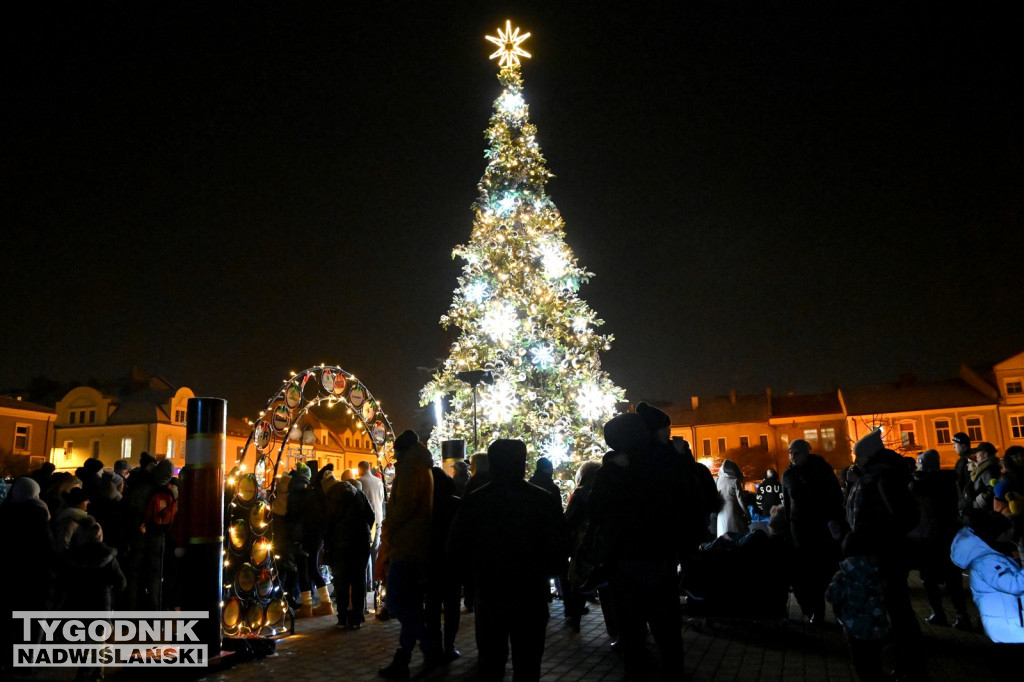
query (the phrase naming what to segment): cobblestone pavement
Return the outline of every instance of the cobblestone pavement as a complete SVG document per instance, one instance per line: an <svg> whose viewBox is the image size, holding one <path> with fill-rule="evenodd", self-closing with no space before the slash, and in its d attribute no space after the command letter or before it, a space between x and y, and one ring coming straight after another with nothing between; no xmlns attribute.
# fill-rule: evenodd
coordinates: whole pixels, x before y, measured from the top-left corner
<svg viewBox="0 0 1024 682"><path fill-rule="evenodd" d="M714 681L753 680L762 681L856 681L841 630L829 612L825 626L805 624L791 595L788 606L790 621L783 623L687 619L683 631L686 679ZM276 653L265 658L238 662L219 669L209 669L196 679L212 682L263 681L300 682L328 679L350 682L378 680L377 669L389 663L397 642L399 625L396 620L378 621L369 615L365 627L356 631L338 631L334 616L297 620L296 634L277 641ZM585 616L579 634L566 627L559 600L552 605L542 669L542 681L551 682L622 680L623 668L620 656L611 649L598 606L592 605L591 613ZM929 676L932 680L978 680L979 663L992 659L992 646L983 634L930 626L922 621L930 612L915 573L911 580L915 611L920 616ZM422 679L464 681L475 679L474 615L464 613L456 645L463 657ZM134 671L111 669L106 677L121 680L165 678L180 680L184 671ZM28 680L71 680L74 672L64 669L37 670ZM413 658L411 670L415 676L423 660L419 652ZM971 604L971 618L978 624L977 613ZM657 657L652 644L649 656ZM512 679L510 666L505 679Z"/></svg>

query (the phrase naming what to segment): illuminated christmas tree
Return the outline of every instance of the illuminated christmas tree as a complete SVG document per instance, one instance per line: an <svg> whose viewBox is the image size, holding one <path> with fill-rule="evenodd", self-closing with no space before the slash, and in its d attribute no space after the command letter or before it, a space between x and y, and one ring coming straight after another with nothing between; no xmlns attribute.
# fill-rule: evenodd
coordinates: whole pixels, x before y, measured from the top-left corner
<svg viewBox="0 0 1024 682"><path fill-rule="evenodd" d="M530 33L521 34L508 21L497 37L486 37L500 48L490 58L500 58L499 80L504 90L496 100L488 131L488 164L480 184L470 242L454 247L453 256L466 260L449 311L440 319L443 328L455 327L460 331L447 359L421 392L421 404L435 404L438 423L431 436L432 447L447 439L463 439L482 450L496 438L521 438L527 443L532 461L542 455L574 472L576 463L605 452L602 428L625 395L601 368L599 352L610 347L612 336L594 332L603 323L576 292L593 275L580 267L565 241L564 222L544 188L550 176L523 98L519 56L530 57L520 46Z"/></svg>

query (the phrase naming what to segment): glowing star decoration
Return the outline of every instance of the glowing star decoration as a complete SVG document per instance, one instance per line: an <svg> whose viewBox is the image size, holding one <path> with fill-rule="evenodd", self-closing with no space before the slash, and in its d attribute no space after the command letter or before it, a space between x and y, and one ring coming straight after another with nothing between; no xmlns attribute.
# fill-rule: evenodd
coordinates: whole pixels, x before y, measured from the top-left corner
<svg viewBox="0 0 1024 682"><path fill-rule="evenodd" d="M514 386L508 381L498 381L486 391L480 395L480 405L488 420L494 423L503 424L509 421L514 415L516 404L516 394Z"/></svg>
<svg viewBox="0 0 1024 682"><path fill-rule="evenodd" d="M589 321L586 317L582 316L577 316L574 320L572 324L573 331L578 334L583 334L587 332L589 327Z"/></svg>
<svg viewBox="0 0 1024 682"><path fill-rule="evenodd" d="M534 364L543 369L549 369L554 363L554 351L552 347L548 345L544 345L533 348L531 351L532 359Z"/></svg>
<svg viewBox="0 0 1024 682"><path fill-rule="evenodd" d="M494 307L485 315L482 321L482 326L489 336L499 342L510 340L516 329L517 325L517 320L516 313L514 308L506 304Z"/></svg>
<svg viewBox="0 0 1024 682"><path fill-rule="evenodd" d="M499 65L503 67L520 65L520 56L530 58L530 54L519 46L532 34L528 32L521 35L518 26L513 30L511 26L511 21L507 19L505 30L497 29L498 37L486 36L484 38L500 48L490 55L489 59L500 58Z"/></svg>
<svg viewBox="0 0 1024 682"><path fill-rule="evenodd" d="M582 387L577 395L576 401L583 417L588 420L593 421L598 420L612 413L615 400L613 396L602 391L600 387L592 383L588 383Z"/></svg>

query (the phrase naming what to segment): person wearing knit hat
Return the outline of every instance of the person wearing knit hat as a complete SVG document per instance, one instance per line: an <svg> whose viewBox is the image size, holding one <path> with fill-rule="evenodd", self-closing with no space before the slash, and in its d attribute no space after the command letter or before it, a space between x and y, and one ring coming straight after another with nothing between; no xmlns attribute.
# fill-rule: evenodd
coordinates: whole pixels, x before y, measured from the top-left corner
<svg viewBox="0 0 1024 682"><path fill-rule="evenodd" d="M855 459L859 466L862 466L861 462L866 461L879 452L884 449L884 445L880 429L873 429L854 444L853 452Z"/></svg>
<svg viewBox="0 0 1024 682"><path fill-rule="evenodd" d="M113 473L119 475L122 479L126 479L128 476L131 468L127 459L118 459L113 466Z"/></svg>
<svg viewBox="0 0 1024 682"><path fill-rule="evenodd" d="M966 596L959 570L948 557L950 544L960 526L958 510L958 494L955 472L940 469L940 457L937 450L929 449L919 454L910 489L917 502L920 513L920 522L907 536L908 553L917 558L917 567L932 612L925 620L928 624L945 627L948 623L942 604L941 584L946 584L946 591L955 611L954 629L969 631L972 627L966 608Z"/></svg>
<svg viewBox="0 0 1024 682"><path fill-rule="evenodd" d="M972 444L970 436L966 433L962 432L958 432L952 438L952 446L958 457L957 461L954 468L957 478L958 485L961 492L964 492L970 481L970 472L972 448Z"/></svg>
<svg viewBox="0 0 1024 682"><path fill-rule="evenodd" d="M670 428L671 424L671 419L666 413L644 401L640 401L635 408L636 413L641 416L651 432L655 433L663 429Z"/></svg>
<svg viewBox="0 0 1024 682"><path fill-rule="evenodd" d="M56 527L54 535L60 553L68 550L72 538L80 522L89 517L87 510L89 498L86 492L80 487L73 487L62 495L63 505L55 516L55 523Z"/></svg>
<svg viewBox="0 0 1024 682"><path fill-rule="evenodd" d="M792 577L793 592L805 618L812 624L820 626L825 622L825 588L838 568L839 550L838 540L845 521L842 492L831 465L818 455L812 453L810 444L806 440L796 439L791 442L788 449L790 464L782 474L782 500L786 511L793 548Z"/></svg>
<svg viewBox="0 0 1024 682"><path fill-rule="evenodd" d="M961 502L964 510L972 508L991 511L993 509L994 487L1001 474L1001 462L996 456L997 449L990 442L980 442L972 451L971 456L973 461L969 468L969 479Z"/></svg>
<svg viewBox="0 0 1024 682"><path fill-rule="evenodd" d="M406 679L409 674L409 666L416 643L420 643L425 659L421 675L427 674L442 664L441 644L425 626L423 607L425 595L420 577L425 574L428 559L433 495L432 456L415 431L405 430L394 442L395 474L382 531L382 544L379 552L378 563L387 565L387 608L401 623L398 647L390 664L378 670L379 676L390 679Z"/></svg>
<svg viewBox="0 0 1024 682"><path fill-rule="evenodd" d="M605 424L603 430L606 443L614 452L622 454L639 454L645 451L651 440L651 433L644 418L636 413L624 413L615 416Z"/></svg>
<svg viewBox="0 0 1024 682"><path fill-rule="evenodd" d="M294 474L305 478L309 482L312 477L310 468L305 462L299 461L294 468Z"/></svg>

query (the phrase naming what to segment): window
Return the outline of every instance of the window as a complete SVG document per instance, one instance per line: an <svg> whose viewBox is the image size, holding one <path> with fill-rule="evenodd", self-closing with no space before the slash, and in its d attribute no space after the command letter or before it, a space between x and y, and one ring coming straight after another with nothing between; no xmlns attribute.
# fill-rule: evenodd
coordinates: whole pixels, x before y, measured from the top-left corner
<svg viewBox="0 0 1024 682"><path fill-rule="evenodd" d="M803 433L803 439L813 446L815 446L818 438L818 429L805 429Z"/></svg>
<svg viewBox="0 0 1024 682"><path fill-rule="evenodd" d="M351 441L350 437L346 437L345 440L345 447L347 448L351 447Z"/></svg>
<svg viewBox="0 0 1024 682"><path fill-rule="evenodd" d="M96 419L96 411L91 409L88 413L89 422L90 424L95 423Z"/></svg>
<svg viewBox="0 0 1024 682"><path fill-rule="evenodd" d="M949 445L951 442L951 433L950 422L947 420L941 419L943 420L935 420L934 424L936 433L936 442L940 445Z"/></svg>
<svg viewBox="0 0 1024 682"><path fill-rule="evenodd" d="M186 423L186 410L175 410L174 421L182 424Z"/></svg>
<svg viewBox="0 0 1024 682"><path fill-rule="evenodd" d="M1011 437L1014 439L1024 439L1024 415L1012 415L1010 417Z"/></svg>
<svg viewBox="0 0 1024 682"><path fill-rule="evenodd" d="M790 442L790 438L789 434L780 434L780 440L782 445L782 449L788 452Z"/></svg>
<svg viewBox="0 0 1024 682"><path fill-rule="evenodd" d="M760 434L759 437L759 442L760 446L766 450L770 449L769 448L769 442L767 434Z"/></svg>
<svg viewBox="0 0 1024 682"><path fill-rule="evenodd" d="M76 412L70 412L69 415L69 422L72 426L76 423Z"/></svg>
<svg viewBox="0 0 1024 682"><path fill-rule="evenodd" d="M65 460L71 460L74 447L74 442L69 440L64 442L64 456Z"/></svg>
<svg viewBox="0 0 1024 682"><path fill-rule="evenodd" d="M172 438L168 438L166 444L166 458L170 459L174 458L175 447L175 443Z"/></svg>
<svg viewBox="0 0 1024 682"><path fill-rule="evenodd" d="M745 449L749 448L749 438L746 436L741 436L740 439L740 448Z"/></svg>
<svg viewBox="0 0 1024 682"><path fill-rule="evenodd" d="M29 449L31 438L31 429L30 425L22 424L17 424L15 430L13 448L14 452L27 452Z"/></svg>
<svg viewBox="0 0 1024 682"><path fill-rule="evenodd" d="M121 445L121 453L120 455L122 459L130 459L132 454L132 440L130 436L126 436L122 438Z"/></svg>
<svg viewBox="0 0 1024 682"><path fill-rule="evenodd" d="M913 449L917 447L915 428L915 424L912 422L900 422L899 427L900 433L901 447L905 449Z"/></svg>
<svg viewBox="0 0 1024 682"><path fill-rule="evenodd" d="M726 451L726 438L718 438L717 441L718 453L723 455Z"/></svg>
<svg viewBox="0 0 1024 682"><path fill-rule="evenodd" d="M968 435L972 441L976 443L984 440L981 425L981 419L978 417L969 417L964 420Z"/></svg>
<svg viewBox="0 0 1024 682"><path fill-rule="evenodd" d="M1024 382L1020 379L1011 379L1006 382L1005 387L1007 395L1017 395L1024 394Z"/></svg>
<svg viewBox="0 0 1024 682"><path fill-rule="evenodd" d="M821 444L824 450L830 452L835 449L836 441L836 436L835 427L829 427L823 426L820 428L821 440Z"/></svg>
<svg viewBox="0 0 1024 682"><path fill-rule="evenodd" d="M702 453L704 458L710 458L712 453L711 450L711 439L702 439Z"/></svg>

